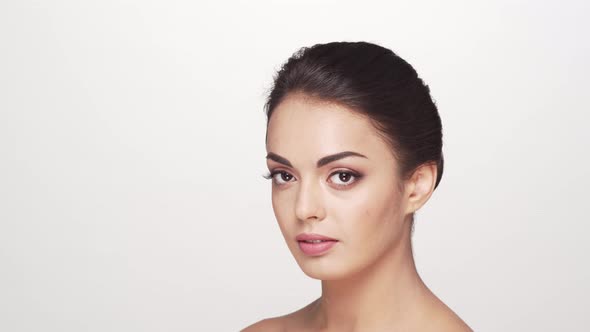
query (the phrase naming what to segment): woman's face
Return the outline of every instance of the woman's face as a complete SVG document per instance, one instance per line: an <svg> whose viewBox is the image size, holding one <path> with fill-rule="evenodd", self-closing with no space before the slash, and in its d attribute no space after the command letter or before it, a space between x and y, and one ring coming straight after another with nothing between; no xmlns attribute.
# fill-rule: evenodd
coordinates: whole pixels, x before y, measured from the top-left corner
<svg viewBox="0 0 590 332"><path fill-rule="evenodd" d="M364 116L353 112L343 106L315 101L300 94L291 94L276 107L268 125L267 138L267 164L272 176L272 206L281 231L290 251L301 268L309 277L325 280L340 279L360 271L392 252L409 229L408 224L405 198L398 190L397 164L388 145L378 135L377 131ZM300 233L315 233L339 240L330 249L319 255L309 255L302 250L296 238ZM344 152L353 152L363 156L351 155L318 166L318 161L325 157Z"/></svg>

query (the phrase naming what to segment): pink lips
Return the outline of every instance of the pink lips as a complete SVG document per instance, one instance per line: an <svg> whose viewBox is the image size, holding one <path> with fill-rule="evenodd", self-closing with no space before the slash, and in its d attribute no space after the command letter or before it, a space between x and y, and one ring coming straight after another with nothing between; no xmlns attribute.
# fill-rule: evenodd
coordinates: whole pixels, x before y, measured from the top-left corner
<svg viewBox="0 0 590 332"><path fill-rule="evenodd" d="M310 256L317 256L322 254L326 252L336 244L338 240L332 238L317 234L312 234L302 233L297 236L296 239L298 242L300 249L306 254ZM317 243L309 242L305 241L314 241ZM317 240L321 240L321 242L317 242Z"/></svg>

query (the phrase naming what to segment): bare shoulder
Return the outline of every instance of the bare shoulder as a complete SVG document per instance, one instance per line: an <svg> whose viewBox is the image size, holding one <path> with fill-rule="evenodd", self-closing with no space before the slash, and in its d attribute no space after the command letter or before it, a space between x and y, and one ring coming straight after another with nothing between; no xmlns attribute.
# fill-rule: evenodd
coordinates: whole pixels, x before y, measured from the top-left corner
<svg viewBox="0 0 590 332"><path fill-rule="evenodd" d="M240 331L241 332L267 332L265 331L274 332L299 331L304 331L303 324L306 316L319 299L314 301L302 308L291 313L279 316L263 319L251 325Z"/></svg>
<svg viewBox="0 0 590 332"><path fill-rule="evenodd" d="M473 330L458 316L453 312L445 316L438 321L438 326L435 331L450 332L473 332Z"/></svg>
<svg viewBox="0 0 590 332"><path fill-rule="evenodd" d="M264 319L253 324L240 331L241 332L264 332L268 331L273 332L301 331L305 330L304 323L307 313L313 306L316 301L314 301L306 306L293 312L283 315Z"/></svg>
<svg viewBox="0 0 590 332"><path fill-rule="evenodd" d="M279 332L284 330L284 325L282 317L274 317L270 318L263 319L240 330L240 332Z"/></svg>
<svg viewBox="0 0 590 332"><path fill-rule="evenodd" d="M443 306L439 306L435 313L432 313L432 319L428 321L430 321L431 325L429 330L440 332L473 332L473 329L463 320L450 308L444 304L441 305Z"/></svg>

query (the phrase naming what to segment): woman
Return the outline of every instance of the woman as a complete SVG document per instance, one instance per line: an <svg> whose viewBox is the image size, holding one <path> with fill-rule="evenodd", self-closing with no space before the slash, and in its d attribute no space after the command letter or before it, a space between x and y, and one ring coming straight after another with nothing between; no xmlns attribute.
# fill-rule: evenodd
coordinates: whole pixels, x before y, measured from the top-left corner
<svg viewBox="0 0 590 332"><path fill-rule="evenodd" d="M432 293L418 275L413 258L411 243L414 212L424 205L440 182L443 171L442 136L441 120L428 88L418 76L413 67L389 49L368 42L334 42L301 49L288 60L277 74L265 107L267 115L266 149L269 173L266 177L272 180L272 206L283 236L297 263L306 275L322 282L322 294L317 300L292 313L262 320L245 328L243 332L268 331L472 331L456 314Z"/></svg>

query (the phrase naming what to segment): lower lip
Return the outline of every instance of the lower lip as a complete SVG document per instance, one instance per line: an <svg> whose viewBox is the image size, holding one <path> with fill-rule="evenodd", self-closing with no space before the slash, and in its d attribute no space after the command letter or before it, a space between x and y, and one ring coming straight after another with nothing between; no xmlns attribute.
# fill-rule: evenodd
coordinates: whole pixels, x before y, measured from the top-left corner
<svg viewBox="0 0 590 332"><path fill-rule="evenodd" d="M327 241L316 243L310 243L303 241L298 241L299 246L302 251L307 255L311 256L315 256L320 255L326 252L334 246L338 241Z"/></svg>

